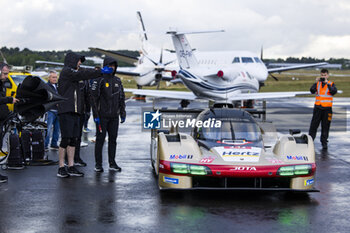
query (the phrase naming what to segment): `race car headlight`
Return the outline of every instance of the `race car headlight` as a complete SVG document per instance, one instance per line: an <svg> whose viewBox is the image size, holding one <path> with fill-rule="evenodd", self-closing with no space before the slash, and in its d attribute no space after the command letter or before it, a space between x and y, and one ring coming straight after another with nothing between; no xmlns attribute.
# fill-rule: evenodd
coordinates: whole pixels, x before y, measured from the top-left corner
<svg viewBox="0 0 350 233"><path fill-rule="evenodd" d="M284 176L304 175L306 175L310 174L312 170L312 166L309 164L305 165L301 165L287 166L280 167L277 172L277 175Z"/></svg>
<svg viewBox="0 0 350 233"><path fill-rule="evenodd" d="M171 171L175 173L185 174L200 175L204 175L211 174L211 170L206 166L197 165L185 164L176 163L172 163L170 164L171 168Z"/></svg>
<svg viewBox="0 0 350 233"><path fill-rule="evenodd" d="M278 175L285 176L293 176L294 174L294 166L288 166L284 167L280 167L277 173Z"/></svg>
<svg viewBox="0 0 350 233"><path fill-rule="evenodd" d="M190 173L194 175L205 175L207 174L207 170L205 169L208 167L196 165L190 165Z"/></svg>
<svg viewBox="0 0 350 233"><path fill-rule="evenodd" d="M172 172L176 173L187 174L188 174L188 166L187 164L183 164L171 163L171 166Z"/></svg>
<svg viewBox="0 0 350 233"><path fill-rule="evenodd" d="M306 175L311 173L311 169L312 169L311 165L296 165L294 170L294 174L297 175Z"/></svg>

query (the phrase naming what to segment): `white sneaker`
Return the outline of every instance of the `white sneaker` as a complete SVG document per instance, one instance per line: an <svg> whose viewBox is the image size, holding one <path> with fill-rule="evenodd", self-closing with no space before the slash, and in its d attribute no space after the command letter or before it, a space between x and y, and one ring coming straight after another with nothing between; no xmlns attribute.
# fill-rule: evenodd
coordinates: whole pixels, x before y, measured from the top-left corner
<svg viewBox="0 0 350 233"><path fill-rule="evenodd" d="M88 146L88 143L82 141L80 145L80 147L84 147Z"/></svg>

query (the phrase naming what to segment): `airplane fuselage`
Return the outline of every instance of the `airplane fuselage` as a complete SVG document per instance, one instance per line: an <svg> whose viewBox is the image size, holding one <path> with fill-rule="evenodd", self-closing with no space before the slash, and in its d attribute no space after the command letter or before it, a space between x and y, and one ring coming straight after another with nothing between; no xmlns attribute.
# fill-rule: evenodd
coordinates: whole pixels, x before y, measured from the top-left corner
<svg viewBox="0 0 350 233"><path fill-rule="evenodd" d="M268 72L265 64L261 61L257 55L251 52L247 51L221 51L201 52L197 51L196 54L199 66L203 69L207 69L219 67L234 67L240 65L250 76L254 78L260 83L264 83L268 76ZM154 72L146 73L155 67L154 65L146 59L142 58L143 62L138 64L138 65L134 71L145 74L134 78L138 85L143 86L148 86L156 84L156 77ZM177 61L167 67L168 71L172 69L178 71L180 66L178 65ZM167 54L167 60L172 60L176 59L175 54ZM154 57L156 57L156 53Z"/></svg>
<svg viewBox="0 0 350 233"><path fill-rule="evenodd" d="M231 66L233 67L239 64L239 65L253 77L258 80L259 83L264 83L268 76L268 71L265 65L260 59L258 55L248 51L221 51L203 52L197 51L196 55L199 65L204 66L214 67L223 66Z"/></svg>
<svg viewBox="0 0 350 233"><path fill-rule="evenodd" d="M251 76L245 71L236 65L235 67L227 67L220 70L223 75L219 77L216 72L220 72L215 70L211 71L199 66L195 68L185 69L180 69L178 76L182 81L186 87L190 90L197 96L202 98L213 99L227 99L234 96L238 95L242 93L254 93L258 92L259 88L259 83L257 79ZM210 73L206 76L205 72Z"/></svg>

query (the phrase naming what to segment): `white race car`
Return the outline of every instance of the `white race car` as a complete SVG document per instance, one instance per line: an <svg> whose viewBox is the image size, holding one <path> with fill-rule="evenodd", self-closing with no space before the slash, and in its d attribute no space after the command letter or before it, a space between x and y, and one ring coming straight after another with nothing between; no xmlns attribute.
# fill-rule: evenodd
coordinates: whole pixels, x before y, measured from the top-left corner
<svg viewBox="0 0 350 233"><path fill-rule="evenodd" d="M230 108L213 108L197 112L195 119L184 119L182 123L174 124L168 123L173 126L169 130L159 129L152 129L151 140L151 159L152 165L158 177L159 189L226 189L249 190L261 190L304 191L308 192L319 191L314 188L316 167L314 145L312 138L308 135L292 130L290 135L279 135L272 123L257 120L248 112L243 110ZM160 111L163 118L185 114L178 111ZM190 133L181 133L178 125L194 125ZM169 119L163 122L170 122Z"/></svg>

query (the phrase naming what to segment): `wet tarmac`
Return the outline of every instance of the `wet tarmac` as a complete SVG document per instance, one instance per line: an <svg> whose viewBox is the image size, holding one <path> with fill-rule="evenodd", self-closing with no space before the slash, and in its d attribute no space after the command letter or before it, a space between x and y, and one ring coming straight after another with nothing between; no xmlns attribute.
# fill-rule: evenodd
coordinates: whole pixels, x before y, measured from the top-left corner
<svg viewBox="0 0 350 233"><path fill-rule="evenodd" d="M104 148L104 173L98 174L94 173L94 143L88 141L90 146L81 148L82 158L88 163L87 167L80 169L85 172L85 177L62 179L56 177L57 166L31 166L19 171L10 170L0 171L9 177L9 183L0 184L0 232L147 232L320 232L350 232L349 216L350 202L349 190L350 184L350 136L347 130L346 106L349 106L350 99L343 98L335 101L342 117L336 118L332 123L340 129L330 132L329 152L322 152L318 136L315 141L317 163L316 186L320 191L319 193L300 194L261 192L204 191L160 192L149 161L149 151L150 133L141 131L141 106L152 106L152 104L132 101L127 102L127 121L119 129L117 162L123 169L121 173L107 171L107 147ZM267 119L274 121L277 127L283 132L291 128L300 128L306 133L311 118L313 99L298 99L297 101L285 100L268 102L268 112ZM48 151L49 159L58 160L58 151ZM94 132L88 134L89 139L93 138ZM94 128L91 121L90 128Z"/></svg>

